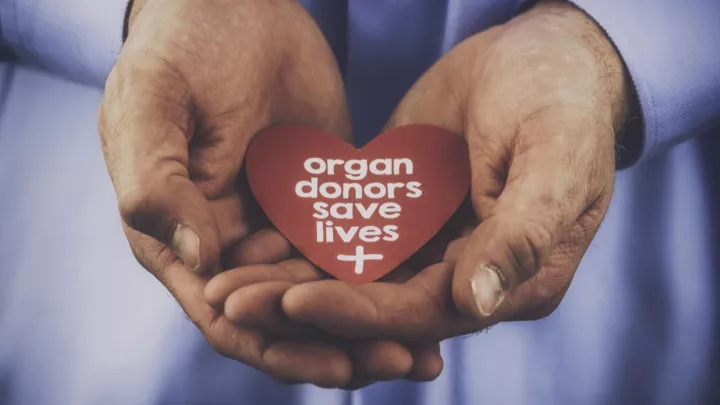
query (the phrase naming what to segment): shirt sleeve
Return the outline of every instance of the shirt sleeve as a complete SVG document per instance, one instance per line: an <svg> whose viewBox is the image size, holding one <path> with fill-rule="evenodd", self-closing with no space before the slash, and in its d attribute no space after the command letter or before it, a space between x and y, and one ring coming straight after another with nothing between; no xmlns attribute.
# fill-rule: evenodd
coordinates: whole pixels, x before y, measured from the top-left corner
<svg viewBox="0 0 720 405"><path fill-rule="evenodd" d="M624 164L645 160L673 146L690 137L720 126L720 47L717 42L720 37L720 0L571 0L601 26L615 45L623 59L633 82L638 98L643 120L642 146L636 155L629 158Z"/></svg>
<svg viewBox="0 0 720 405"><path fill-rule="evenodd" d="M21 57L54 72L82 83L102 87L121 49L123 23L128 0L2 0L0 4L0 36L5 44Z"/></svg>

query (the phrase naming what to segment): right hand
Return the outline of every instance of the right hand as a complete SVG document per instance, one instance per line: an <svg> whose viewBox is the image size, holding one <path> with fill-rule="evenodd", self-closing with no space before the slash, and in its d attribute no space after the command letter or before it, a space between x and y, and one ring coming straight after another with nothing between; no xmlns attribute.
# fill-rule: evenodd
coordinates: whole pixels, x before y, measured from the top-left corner
<svg viewBox="0 0 720 405"><path fill-rule="evenodd" d="M125 234L138 261L164 284L217 351L261 370L284 382L307 382L326 387L347 386L352 376L375 380L372 370L382 369L395 379L409 373L411 355L405 347L390 341L364 342L352 347L364 360L359 366L346 351L331 343L297 339L279 339L258 331L239 328L208 302L204 294L208 278L222 270L221 255L230 247L240 244L231 262L244 265L267 263L256 271L271 271L290 255L290 247L254 207L247 185L238 177L249 140L261 129L276 123L306 124L349 139L350 125L342 82L335 60L316 24L300 5L290 0L136 0L131 15L128 39L106 85L100 113L100 131L105 160L117 193ZM296 271L293 282L316 279L316 271Z"/></svg>

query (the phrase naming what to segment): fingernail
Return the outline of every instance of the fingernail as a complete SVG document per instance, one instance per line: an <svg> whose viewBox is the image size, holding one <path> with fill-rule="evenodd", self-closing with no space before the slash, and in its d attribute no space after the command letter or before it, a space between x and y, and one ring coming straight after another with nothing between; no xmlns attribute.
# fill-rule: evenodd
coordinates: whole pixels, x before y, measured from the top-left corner
<svg viewBox="0 0 720 405"><path fill-rule="evenodd" d="M472 289L476 302L477 307L481 315L485 317L491 316L503 301L505 297L505 293L503 289L503 284L499 269L495 266L483 264L477 268L473 277L470 281Z"/></svg>
<svg viewBox="0 0 720 405"><path fill-rule="evenodd" d="M174 232L172 240L172 247L177 256L184 262L185 266L192 270L196 269L199 265L200 243L198 235L189 227L181 224L179 224Z"/></svg>

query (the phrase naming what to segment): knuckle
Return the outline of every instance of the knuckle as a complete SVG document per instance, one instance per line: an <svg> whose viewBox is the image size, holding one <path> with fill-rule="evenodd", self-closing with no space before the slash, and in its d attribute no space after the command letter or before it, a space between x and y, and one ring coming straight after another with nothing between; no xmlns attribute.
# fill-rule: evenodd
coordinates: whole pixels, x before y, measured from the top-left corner
<svg viewBox="0 0 720 405"><path fill-rule="evenodd" d="M537 273L543 265L545 259L549 253L552 243L552 234L545 226L535 221L525 221L510 229L513 234L509 235L507 247L509 252L510 258L514 265L518 276L522 280L527 280Z"/></svg>
<svg viewBox="0 0 720 405"><path fill-rule="evenodd" d="M126 190L118 195L118 204L120 213L123 219L133 228L137 229L139 224L145 220L149 216L153 215L156 210L156 198L153 189L155 188L149 185L153 183L134 180L131 185L126 185Z"/></svg>
<svg viewBox="0 0 720 405"><path fill-rule="evenodd" d="M173 189L172 184L173 176L157 175L147 175L126 177L121 184L116 187L118 191L118 207L121 217L129 227L143 234L147 235L164 244L168 244L177 225L177 203L168 198L168 191Z"/></svg>

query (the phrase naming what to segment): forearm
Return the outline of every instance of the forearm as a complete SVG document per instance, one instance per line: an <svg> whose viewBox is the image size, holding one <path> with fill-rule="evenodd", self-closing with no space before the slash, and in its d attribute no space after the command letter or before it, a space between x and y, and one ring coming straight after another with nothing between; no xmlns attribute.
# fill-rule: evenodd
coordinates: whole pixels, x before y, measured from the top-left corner
<svg viewBox="0 0 720 405"><path fill-rule="evenodd" d="M5 44L21 57L54 72L83 83L101 87L114 64L122 44L122 26L128 0L5 0L0 5L0 34Z"/></svg>

